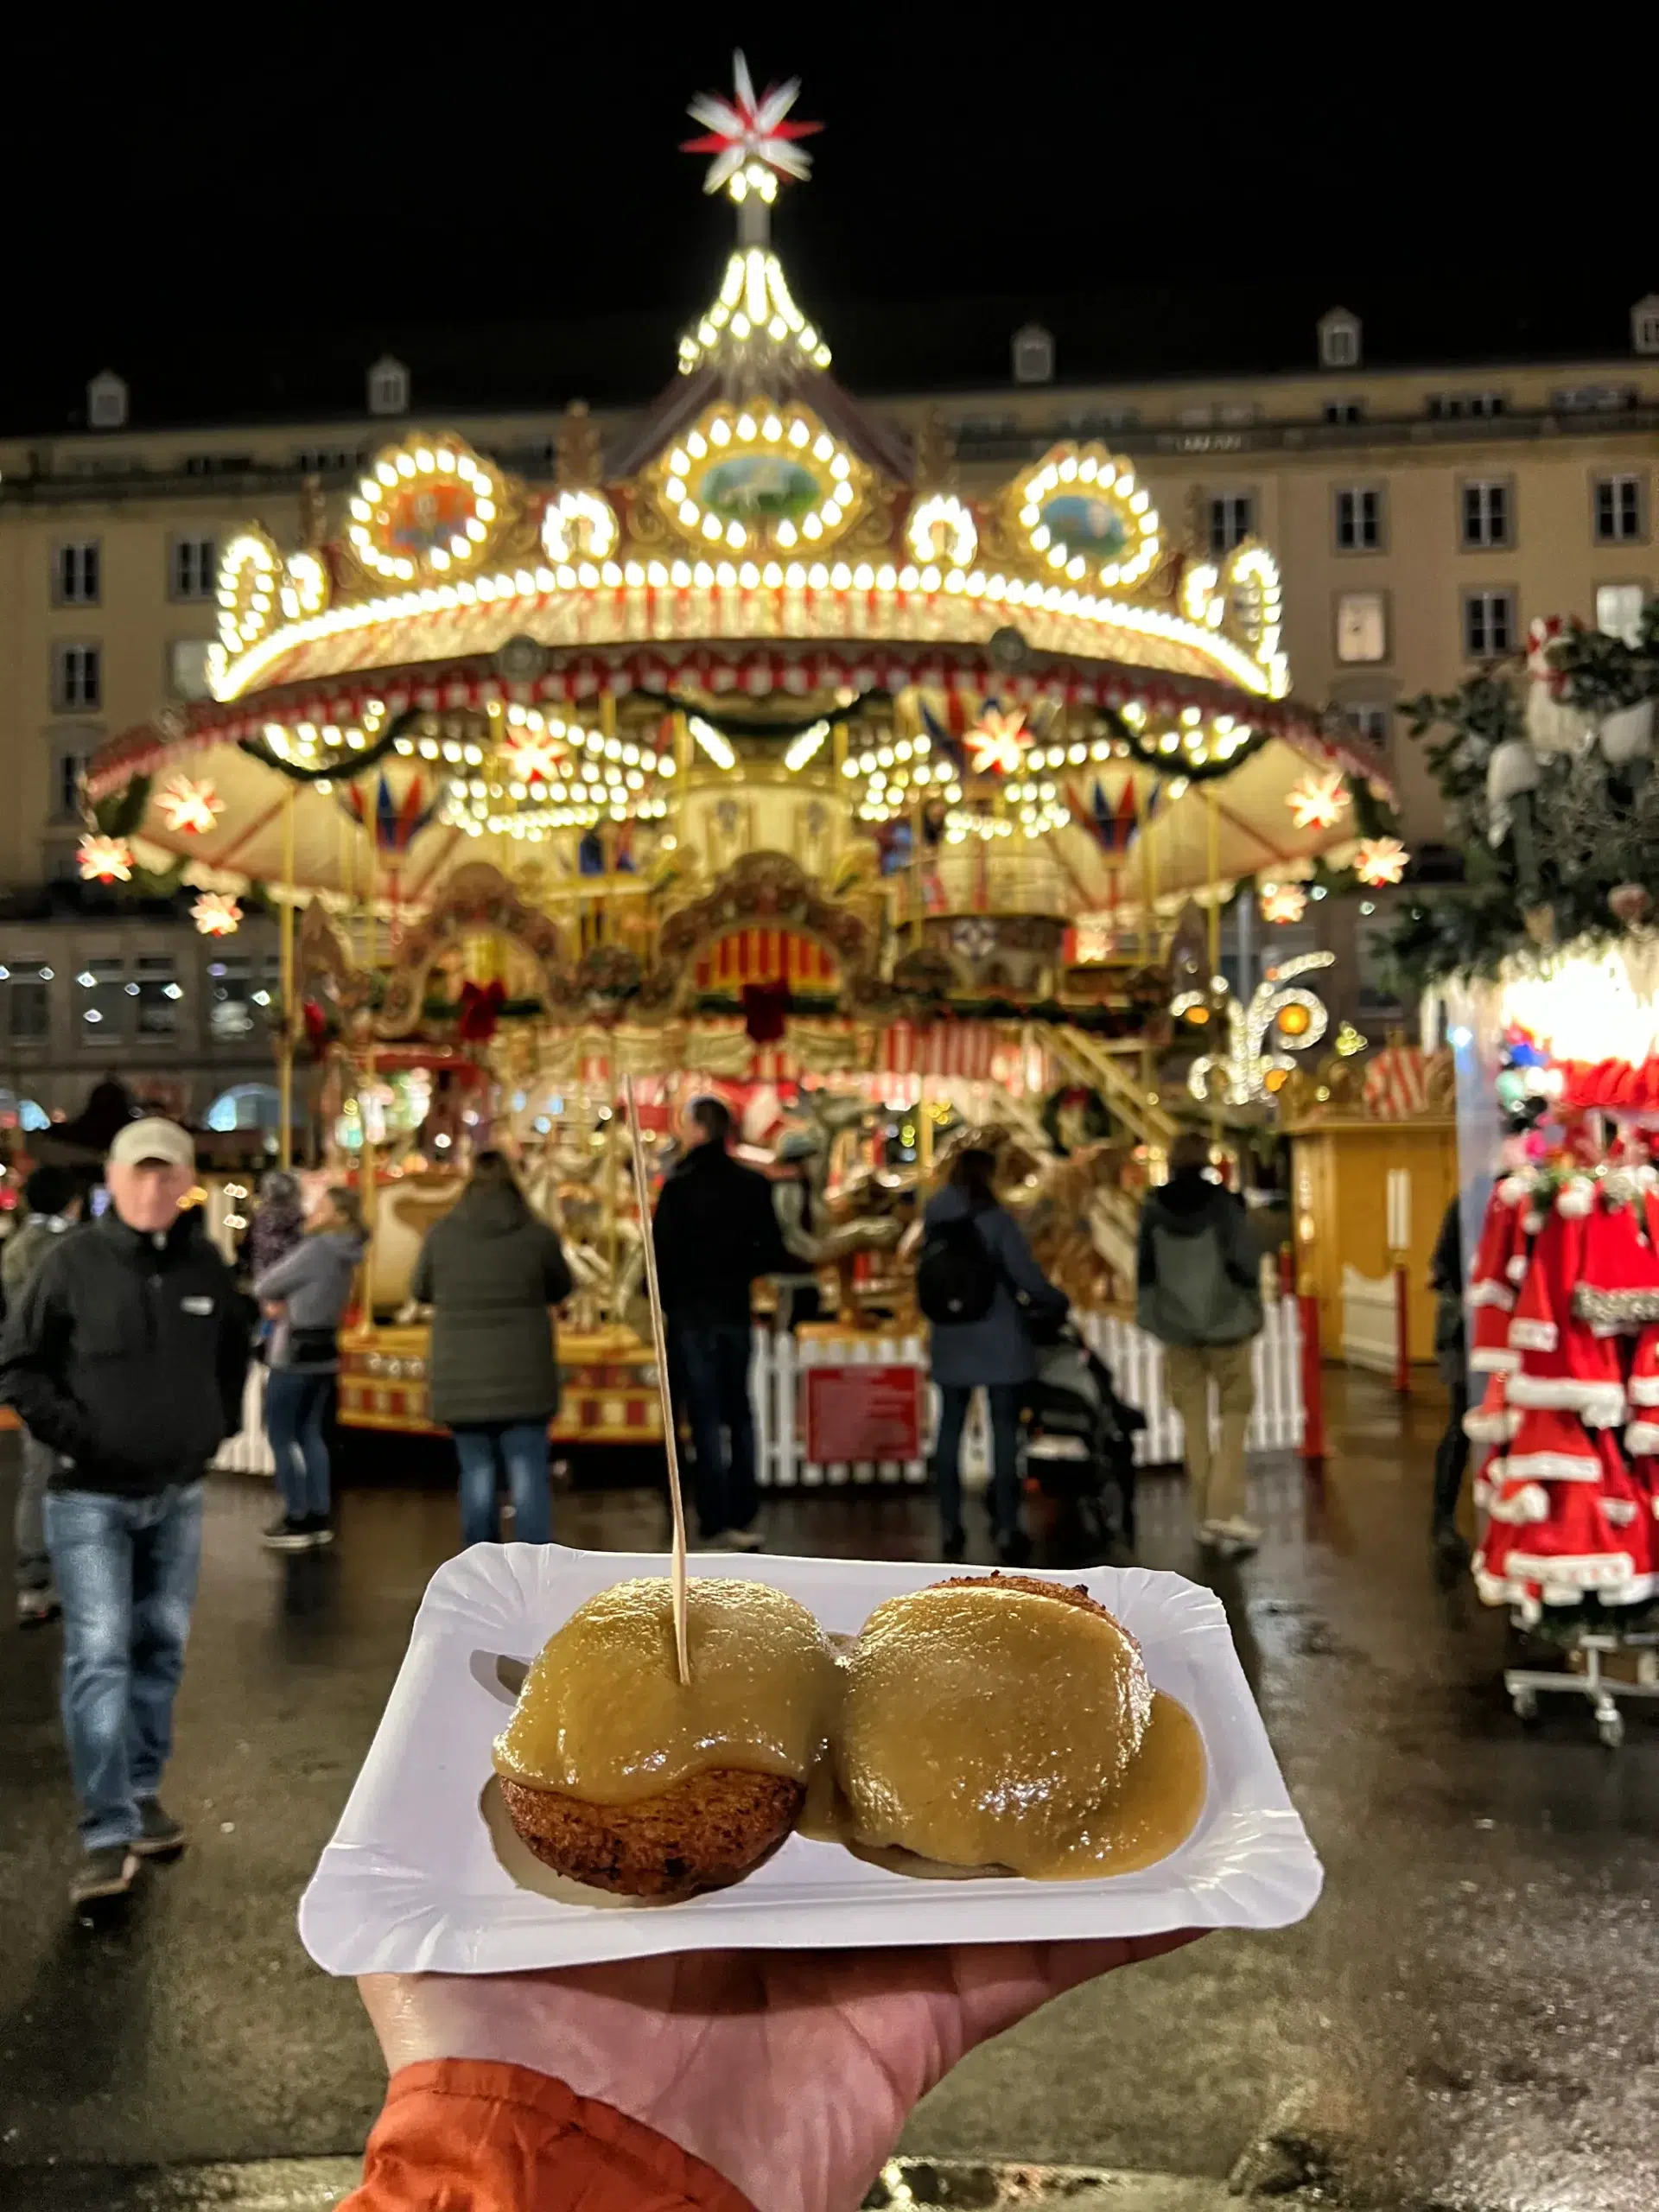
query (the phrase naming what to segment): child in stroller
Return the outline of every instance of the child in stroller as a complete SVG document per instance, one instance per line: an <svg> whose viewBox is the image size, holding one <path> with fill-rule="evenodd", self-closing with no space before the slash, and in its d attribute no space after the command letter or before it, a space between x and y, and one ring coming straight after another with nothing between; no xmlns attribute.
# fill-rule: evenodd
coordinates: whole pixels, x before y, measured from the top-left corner
<svg viewBox="0 0 1659 2212"><path fill-rule="evenodd" d="M1135 1540L1135 1473L1133 1440L1146 1426L1145 1415L1117 1397L1109 1371L1069 1319L1049 1330L1037 1346L1038 1376L1030 1391L1026 1477L1060 1508L1060 1521L1074 1516L1085 1543L1096 1551L1133 1551Z"/></svg>

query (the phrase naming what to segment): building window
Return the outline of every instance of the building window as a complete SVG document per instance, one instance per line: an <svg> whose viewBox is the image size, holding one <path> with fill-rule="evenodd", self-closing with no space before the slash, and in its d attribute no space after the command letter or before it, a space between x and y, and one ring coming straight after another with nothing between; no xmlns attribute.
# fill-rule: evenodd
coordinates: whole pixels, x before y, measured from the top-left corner
<svg viewBox="0 0 1659 2212"><path fill-rule="evenodd" d="M1641 474L1627 474L1595 479L1593 486L1593 528L1595 541L1601 543L1639 542L1644 536L1644 482Z"/></svg>
<svg viewBox="0 0 1659 2212"><path fill-rule="evenodd" d="M1615 412L1635 407L1639 403L1637 387L1620 385L1587 385L1554 389L1549 396L1548 405L1550 412L1572 414Z"/></svg>
<svg viewBox="0 0 1659 2212"><path fill-rule="evenodd" d="M1381 663L1388 655L1386 595L1378 590L1339 594L1336 607L1336 653L1338 660L1346 664Z"/></svg>
<svg viewBox="0 0 1659 2212"><path fill-rule="evenodd" d="M372 365L367 373L367 408L372 416L399 416L408 411L410 396L410 373L406 366L391 356L385 356Z"/></svg>
<svg viewBox="0 0 1659 2212"><path fill-rule="evenodd" d="M1320 318L1317 327L1319 359L1323 368L1355 368L1361 359L1361 327L1358 318L1344 308L1334 308Z"/></svg>
<svg viewBox="0 0 1659 2212"><path fill-rule="evenodd" d="M60 606L93 606L100 601L100 545L97 539L60 542L54 550L53 602Z"/></svg>
<svg viewBox="0 0 1659 2212"><path fill-rule="evenodd" d="M60 826L78 823L84 818L80 784L94 748L84 748L78 744L56 747L53 754L50 819L54 824Z"/></svg>
<svg viewBox="0 0 1659 2212"><path fill-rule="evenodd" d="M136 981L127 987L128 995L136 995L137 1002L137 1028L139 1037L171 1037L177 1031L179 1006L184 993L177 979L175 962L171 955L143 955L136 962Z"/></svg>
<svg viewBox="0 0 1659 2212"><path fill-rule="evenodd" d="M1386 750L1390 740L1392 727L1392 707L1387 703L1362 703L1347 706L1344 710L1349 721L1358 734L1380 750Z"/></svg>
<svg viewBox="0 0 1659 2212"><path fill-rule="evenodd" d="M1636 646L1639 639L1645 595L1644 587L1638 583L1618 583L1598 586L1595 599L1597 628L1604 634L1622 639L1628 645Z"/></svg>
<svg viewBox="0 0 1659 2212"><path fill-rule="evenodd" d="M1364 403L1356 400L1325 401L1323 406L1323 420L1326 424L1335 426L1348 426L1359 423L1364 417Z"/></svg>
<svg viewBox="0 0 1659 2212"><path fill-rule="evenodd" d="M1335 492L1335 542L1338 550L1376 550L1382 543L1382 491L1377 486L1344 486Z"/></svg>
<svg viewBox="0 0 1659 2212"><path fill-rule="evenodd" d="M169 561L169 592L174 600L191 601L212 599L216 594L218 560L216 539L205 537L179 537L171 541Z"/></svg>
<svg viewBox="0 0 1659 2212"><path fill-rule="evenodd" d="M1208 503L1210 551L1217 557L1230 553L1253 533L1255 524L1254 495L1248 493L1231 493L1212 497Z"/></svg>
<svg viewBox="0 0 1659 2212"><path fill-rule="evenodd" d="M137 993L137 985L128 982L125 962L119 958L92 960L79 971L75 979L75 1026L84 1048L105 1051L120 1046L126 1037L128 999Z"/></svg>
<svg viewBox="0 0 1659 2212"><path fill-rule="evenodd" d="M1052 383L1055 372L1055 346L1052 334L1044 327L1032 322L1014 332L1011 342L1012 379L1018 384Z"/></svg>
<svg viewBox="0 0 1659 2212"><path fill-rule="evenodd" d="M167 684L172 697L188 701L203 700L211 695L207 677L207 658L211 649L208 641L192 639L169 641L167 655Z"/></svg>
<svg viewBox="0 0 1659 2212"><path fill-rule="evenodd" d="M1465 549L1487 549L1507 546L1510 542L1512 491L1507 480L1465 481L1461 487L1461 543Z"/></svg>
<svg viewBox="0 0 1659 2212"><path fill-rule="evenodd" d="M52 696L54 710L60 712L95 710L101 707L101 649L97 644L60 642L52 646Z"/></svg>
<svg viewBox="0 0 1659 2212"><path fill-rule="evenodd" d="M358 467L359 456L354 449L331 447L302 448L296 454L295 466L302 474L318 475L346 473Z"/></svg>
<svg viewBox="0 0 1659 2212"><path fill-rule="evenodd" d="M1487 659L1508 655L1516 650L1517 633L1515 594L1510 589L1481 589L1467 591L1463 595L1464 653L1470 659Z"/></svg>
<svg viewBox="0 0 1659 2212"><path fill-rule="evenodd" d="M1492 418L1504 414L1506 404L1503 395L1491 390L1435 394L1429 396L1427 410L1433 420L1454 420Z"/></svg>
<svg viewBox="0 0 1659 2212"><path fill-rule="evenodd" d="M43 1043L48 1039L50 1025L50 988L54 971L36 956L22 955L12 962L9 970L0 966L0 977L7 978L7 1033L12 1044Z"/></svg>
<svg viewBox="0 0 1659 2212"><path fill-rule="evenodd" d="M279 963L270 956L260 963L244 955L215 959L209 966L209 1028L213 1040L219 1043L235 1043L248 1038L262 1025L268 1009L276 1002Z"/></svg>
<svg viewBox="0 0 1659 2212"><path fill-rule="evenodd" d="M184 473L194 476L218 476L251 474L256 468L255 456L247 453L198 452L187 454L184 458Z"/></svg>

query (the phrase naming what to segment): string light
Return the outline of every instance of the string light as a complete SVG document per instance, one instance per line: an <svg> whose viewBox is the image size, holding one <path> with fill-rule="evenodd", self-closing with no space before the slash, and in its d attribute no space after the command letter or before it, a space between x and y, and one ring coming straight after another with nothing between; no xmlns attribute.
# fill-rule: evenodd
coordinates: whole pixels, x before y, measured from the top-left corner
<svg viewBox="0 0 1659 2212"><path fill-rule="evenodd" d="M105 883L130 881L135 863L130 846L124 838L100 834L90 834L81 836L77 849L78 868L81 880Z"/></svg>
<svg viewBox="0 0 1659 2212"><path fill-rule="evenodd" d="M1409 861L1408 849L1395 836L1383 836L1361 841L1356 849L1353 863L1354 871L1360 881L1374 888L1401 883Z"/></svg>
<svg viewBox="0 0 1659 2212"><path fill-rule="evenodd" d="M242 909L238 899L230 894L204 891L194 902L191 911L196 930L204 936L222 937L236 932L242 918Z"/></svg>

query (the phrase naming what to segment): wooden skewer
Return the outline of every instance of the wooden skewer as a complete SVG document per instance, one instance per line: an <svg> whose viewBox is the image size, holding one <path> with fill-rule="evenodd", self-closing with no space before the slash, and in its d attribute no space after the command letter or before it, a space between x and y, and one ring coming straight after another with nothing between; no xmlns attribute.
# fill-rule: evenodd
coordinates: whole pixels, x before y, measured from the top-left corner
<svg viewBox="0 0 1659 2212"><path fill-rule="evenodd" d="M677 1435L670 1389L664 1323L654 1248L649 1190L632 1076L623 1076L623 1091L628 1118L631 1151L650 1308L662 1427L666 1454L672 1522L671 1589L677 1669L681 1686L689 1686L690 1679L688 1637L687 1532L677 1449Z"/></svg>

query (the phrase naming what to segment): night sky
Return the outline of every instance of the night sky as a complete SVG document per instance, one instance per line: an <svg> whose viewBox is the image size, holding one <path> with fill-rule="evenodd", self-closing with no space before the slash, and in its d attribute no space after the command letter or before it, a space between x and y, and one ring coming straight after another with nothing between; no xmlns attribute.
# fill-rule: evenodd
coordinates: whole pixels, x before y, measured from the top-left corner
<svg viewBox="0 0 1659 2212"><path fill-rule="evenodd" d="M819 10L685 15L664 35L639 10L608 36L563 27L560 11L418 18L370 34L315 10L297 39L252 10L122 44L104 19L12 63L0 149L12 217L3 261L10 341L0 363L0 429L45 430L71 423L86 374L108 364L133 383L136 423L360 407L361 367L386 346L415 363L417 404L642 398L670 373L673 334L709 295L731 234L730 209L702 194L702 162L677 152L690 92L729 87L731 44L743 42L756 80L799 73L798 114L823 121L810 185L786 189L776 230L798 298L828 328L843 378L868 390L1005 378L1007 330L1033 313L1059 331L1061 379L1310 361L1312 317L1338 299L1365 315L1371 360L1624 348L1630 301L1659 283L1643 111L1611 54L1501 48L1497 33L1465 60L1436 45L1372 54L1385 18L1321 15L1301 51L1274 38L1297 16L1228 11L1230 26L1262 24L1263 52L1205 45L1195 10L1138 53L1103 11ZM184 19L151 12L146 34Z"/></svg>

